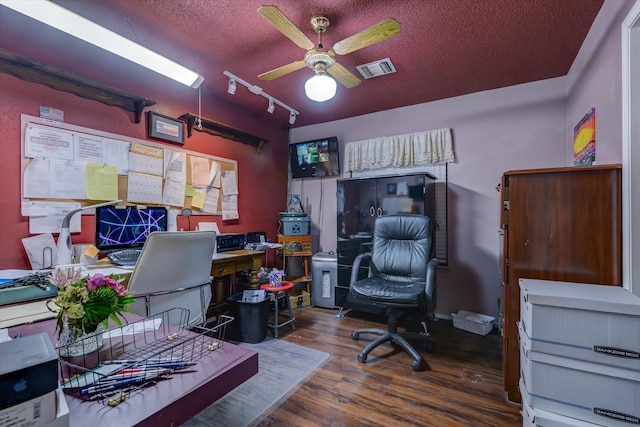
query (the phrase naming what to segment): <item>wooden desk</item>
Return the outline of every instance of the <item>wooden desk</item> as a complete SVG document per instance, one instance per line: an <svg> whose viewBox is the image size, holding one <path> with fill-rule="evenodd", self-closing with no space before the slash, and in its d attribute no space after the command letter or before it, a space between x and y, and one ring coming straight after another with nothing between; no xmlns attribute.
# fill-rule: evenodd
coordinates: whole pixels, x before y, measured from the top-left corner
<svg viewBox="0 0 640 427"><path fill-rule="evenodd" d="M250 289L259 289L259 281L258 272L261 268L264 251L235 250L221 253L215 255L212 261L211 276L214 277L214 287L213 292L216 304L222 304L224 300L224 276L244 271L250 270Z"/></svg>
<svg viewBox="0 0 640 427"><path fill-rule="evenodd" d="M225 342L221 348L200 359L195 371L176 374L168 381L161 381L139 393L131 395L128 399L113 408L99 402L82 401L74 396L65 395L70 411L70 426L114 427L131 426L173 426L180 425L254 375L258 372L258 353L254 351ZM16 326L9 330L10 336L15 336L18 332L27 335L43 332L48 333L55 344L55 319L31 324Z"/></svg>
<svg viewBox="0 0 640 427"><path fill-rule="evenodd" d="M209 311L211 315L220 314L214 309L218 306L222 307L224 304L224 277L230 275L243 271L250 271L250 289L259 289L259 281L258 272L262 266L262 262L265 252L253 250L237 250L216 254L212 260L211 271L211 276L214 278L212 288L213 301ZM97 263L97 267L113 266L107 257Z"/></svg>

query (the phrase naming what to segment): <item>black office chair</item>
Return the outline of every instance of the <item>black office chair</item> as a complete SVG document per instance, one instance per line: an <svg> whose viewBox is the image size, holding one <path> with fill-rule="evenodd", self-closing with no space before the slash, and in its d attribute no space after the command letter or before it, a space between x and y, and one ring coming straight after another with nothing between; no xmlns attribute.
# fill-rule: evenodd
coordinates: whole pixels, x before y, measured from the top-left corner
<svg viewBox="0 0 640 427"><path fill-rule="evenodd" d="M357 330L351 334L352 340L358 340L361 333L371 333L380 336L367 345L357 357L360 362L366 362L367 356L374 348L386 342L400 346L411 355L414 360L411 365L414 371L421 370L423 363L422 357L409 343L406 339L418 339L427 343L427 350L432 351L435 344L431 335L427 332L426 323L428 317L432 317L435 306L435 274L438 261L434 256L433 230L430 218L422 215L391 215L378 218L375 223L372 252L361 254L354 260L348 301L359 305L379 307L385 310L388 318L388 329L366 328ZM420 333L410 332L397 332L398 311L417 311L421 314L421 321L424 331ZM365 260L369 260L369 274L367 278L358 280L358 271Z"/></svg>

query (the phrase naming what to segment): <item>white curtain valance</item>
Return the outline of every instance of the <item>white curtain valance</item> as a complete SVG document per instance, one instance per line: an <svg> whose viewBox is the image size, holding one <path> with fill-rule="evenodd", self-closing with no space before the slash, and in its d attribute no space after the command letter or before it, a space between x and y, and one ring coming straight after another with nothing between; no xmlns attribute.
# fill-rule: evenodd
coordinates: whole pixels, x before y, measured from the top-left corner
<svg viewBox="0 0 640 427"><path fill-rule="evenodd" d="M408 134L375 138L359 141L349 142L345 145L344 166L345 172L354 172L391 167L423 165L454 162L455 158L452 143L451 132L449 128L439 129Z"/></svg>

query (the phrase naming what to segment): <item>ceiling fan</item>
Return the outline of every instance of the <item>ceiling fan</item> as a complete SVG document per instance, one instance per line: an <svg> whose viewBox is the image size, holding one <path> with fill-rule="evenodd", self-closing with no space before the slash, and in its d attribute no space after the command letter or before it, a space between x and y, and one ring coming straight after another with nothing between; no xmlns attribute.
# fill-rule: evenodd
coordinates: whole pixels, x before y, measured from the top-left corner
<svg viewBox="0 0 640 427"><path fill-rule="evenodd" d="M347 54L395 36L400 32L400 23L392 18L387 19L339 42L329 49L324 48L322 42L322 35L330 24L328 19L324 16L315 16L310 19L314 30L318 35L318 41L317 46L283 14L276 6L262 5L257 12L297 45L307 51L303 60L298 60L259 75L258 78L262 80L272 80L308 66L314 73L313 77L305 83L305 91L310 99L321 102L330 99L335 95L336 87L335 81L326 75L328 73L347 88L356 87L361 80L336 61L335 56ZM315 93L312 81L322 81L332 86L327 90L321 89Z"/></svg>

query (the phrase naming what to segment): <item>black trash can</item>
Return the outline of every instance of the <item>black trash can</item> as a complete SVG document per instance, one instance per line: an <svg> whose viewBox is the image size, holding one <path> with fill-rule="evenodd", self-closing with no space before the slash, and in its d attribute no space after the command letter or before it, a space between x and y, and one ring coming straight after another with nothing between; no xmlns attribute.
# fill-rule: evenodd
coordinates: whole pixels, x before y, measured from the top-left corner
<svg viewBox="0 0 640 427"><path fill-rule="evenodd" d="M266 338L267 330L267 325L270 308L270 301L268 298L260 302L242 302L242 293L238 293L233 295L227 299L230 309L230 313L235 319L229 326L226 332L230 340L251 343L258 343L262 341Z"/></svg>

